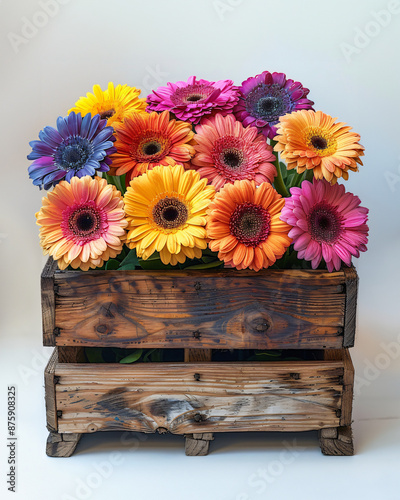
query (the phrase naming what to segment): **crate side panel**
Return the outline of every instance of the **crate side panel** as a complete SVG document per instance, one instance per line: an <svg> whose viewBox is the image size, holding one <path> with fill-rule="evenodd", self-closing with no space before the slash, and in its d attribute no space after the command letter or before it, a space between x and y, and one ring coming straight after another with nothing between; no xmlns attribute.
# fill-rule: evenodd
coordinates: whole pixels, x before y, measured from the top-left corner
<svg viewBox="0 0 400 500"><path fill-rule="evenodd" d="M343 272L300 271L228 272L228 271L210 274L182 272L123 272L56 273L57 288L55 322L59 332L56 341L57 345L101 345L119 347L145 347L267 349L290 348L337 348L342 346L345 308L344 277Z"/></svg>
<svg viewBox="0 0 400 500"><path fill-rule="evenodd" d="M56 387L57 409L63 411L58 423L59 432L88 432L114 430L132 430L144 432L153 432L164 429L177 434L234 431L300 431L339 426L342 391L343 363L338 361L250 363L201 363L184 364L150 363L128 366L108 364L91 365L87 364L58 364L55 371L59 381Z"/></svg>

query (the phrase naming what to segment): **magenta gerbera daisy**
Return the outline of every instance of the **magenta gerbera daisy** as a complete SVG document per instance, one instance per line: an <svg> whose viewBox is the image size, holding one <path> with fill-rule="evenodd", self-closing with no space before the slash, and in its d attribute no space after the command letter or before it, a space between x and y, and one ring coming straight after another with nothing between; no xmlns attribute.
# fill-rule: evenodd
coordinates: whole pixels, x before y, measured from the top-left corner
<svg viewBox="0 0 400 500"><path fill-rule="evenodd" d="M196 80L196 76L190 76L187 82L179 81L175 83L167 83L167 87L160 87L147 97L148 106L146 110L149 112L154 111L160 112L166 110L171 111L178 119L196 124L198 124L202 117L211 115L219 112L225 115L231 112L238 101L239 97L238 87L234 85L232 80L224 80L213 82L202 79Z"/></svg>
<svg viewBox="0 0 400 500"><path fill-rule="evenodd" d="M273 164L275 157L264 136L258 133L257 128L249 126L245 128L232 114L225 117L218 113L215 117L203 120L202 124L197 126L195 139L198 144L194 145L196 152L195 156L192 160L192 164L197 170L202 178L206 178L218 190L227 183L233 183L237 180L249 179L255 181L257 185L266 182L272 183L277 171Z"/></svg>
<svg viewBox="0 0 400 500"><path fill-rule="evenodd" d="M282 211L281 219L293 227L288 234L293 240L295 249L298 253L298 258L311 261L313 269L317 268L323 258L325 262L329 272L340 269L342 260L347 266L351 266L351 256L359 257L360 253L367 250L368 234L369 229L367 224L368 214L368 209L360 206L361 200L350 192L346 193L343 185L336 184L332 185L325 180L314 180L313 183L304 180L300 188L294 186L290 191L292 196L285 201L285 206Z"/></svg>
<svg viewBox="0 0 400 500"><path fill-rule="evenodd" d="M276 134L276 126L280 117L288 113L302 109L311 109L314 102L306 98L310 90L303 87L302 84L291 79L286 79L285 73L272 73L265 71L255 77L251 77L244 81L239 89L240 93L240 99L234 110L235 115L245 126L250 125L256 126L267 138L273 139Z"/></svg>

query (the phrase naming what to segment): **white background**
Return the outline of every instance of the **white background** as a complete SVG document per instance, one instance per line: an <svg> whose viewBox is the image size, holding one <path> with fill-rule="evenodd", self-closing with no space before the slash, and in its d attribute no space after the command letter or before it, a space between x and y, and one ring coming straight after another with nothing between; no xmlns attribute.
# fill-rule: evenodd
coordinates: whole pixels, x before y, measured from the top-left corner
<svg viewBox="0 0 400 500"><path fill-rule="evenodd" d="M399 494L394 488L395 473L398 469L400 370L399 290L400 208L399 82L400 2L381 0L338 0L334 2L286 0L149 0L145 1L101 0L0 0L1 135L0 260L1 382L0 401L3 420L7 385L18 386L19 441L18 446L18 498L28 499L109 498L127 496L137 499L209 498L221 500L332 498L399 499ZM323 457L318 450L316 434L278 435L265 434L216 436L212 454L204 458L185 458L181 437L151 436L135 451L123 444L119 433L84 437L76 455L69 459L50 459L44 456L45 430L42 372L49 349L42 348L39 276L45 260L41 253L34 213L40 209L42 194L28 179L26 155L31 151L28 144L44 126L51 125L97 82L104 89L109 81L140 87L146 95L152 88L195 75L210 80L233 79L236 84L265 70L283 72L309 88L316 107L350 124L360 134L367 153L359 173L351 173L345 188L360 196L363 205L370 208L370 250L355 263L360 277L357 342L352 354L358 377L354 417L357 456L349 458ZM280 457L284 439L294 440L304 449L294 454L292 462L283 464ZM1 470L5 471L6 424L0 421ZM111 463L113 450L120 452L118 463L105 467L102 476L95 471L98 464ZM0 494L8 496L4 471L0 477Z"/></svg>

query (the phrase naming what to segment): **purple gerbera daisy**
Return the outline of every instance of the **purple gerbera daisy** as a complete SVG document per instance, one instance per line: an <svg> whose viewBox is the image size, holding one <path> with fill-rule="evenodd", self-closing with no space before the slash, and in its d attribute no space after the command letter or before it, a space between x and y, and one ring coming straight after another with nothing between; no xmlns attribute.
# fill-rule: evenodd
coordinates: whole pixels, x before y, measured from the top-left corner
<svg viewBox="0 0 400 500"><path fill-rule="evenodd" d="M265 137L272 139L276 136L276 125L281 117L288 113L302 109L311 109L314 102L306 98L309 92L309 89L304 88L301 83L290 79L286 79L285 73L272 73L265 71L255 77L251 77L244 81L239 89L240 93L240 99L234 110L236 117L246 126L250 125L255 126L262 132Z"/></svg>
<svg viewBox="0 0 400 500"><path fill-rule="evenodd" d="M344 186L337 184L332 185L325 180L314 180L313 183L304 180L300 188L294 187L290 189L291 197L287 198L280 218L293 227L288 234L293 240L294 248L298 253L298 258L311 261L313 269L317 268L323 258L329 272L340 269L342 260L347 266L351 266L351 256L359 257L361 251L367 251L368 233L368 209L359 205L361 199L349 192L345 192Z"/></svg>
<svg viewBox="0 0 400 500"><path fill-rule="evenodd" d="M60 116L57 120L57 129L47 126L39 133L39 140L31 141L32 152L27 156L28 160L34 160L28 169L29 175L35 185L47 189L58 184L60 180L64 179L69 182L73 176L82 177L88 175L93 176L96 171L103 172L108 171L111 161L108 156L117 150L113 145L115 139L113 135L113 127L107 126L107 119L101 120L98 114L91 117L90 113L82 118L80 113L71 112L66 118Z"/></svg>
<svg viewBox="0 0 400 500"><path fill-rule="evenodd" d="M167 87L160 87L151 94L147 96L147 101L148 105L146 111L150 112L155 111L160 112L166 110L171 111L178 119L196 124L199 123L202 117L212 115L218 112L225 116L229 113L231 113L239 98L238 87L234 86L233 81L229 80L224 80L213 82L201 79L197 81L195 76L191 76L187 82L179 81L175 83L167 83Z"/></svg>

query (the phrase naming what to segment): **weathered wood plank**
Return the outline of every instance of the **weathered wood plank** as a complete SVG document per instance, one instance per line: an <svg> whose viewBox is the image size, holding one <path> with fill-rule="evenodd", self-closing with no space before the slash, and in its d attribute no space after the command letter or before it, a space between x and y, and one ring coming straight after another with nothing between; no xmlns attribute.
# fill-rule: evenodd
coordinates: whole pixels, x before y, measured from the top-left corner
<svg viewBox="0 0 400 500"><path fill-rule="evenodd" d="M345 276L343 271L331 273L315 270L263 270L258 273L228 269L211 273L195 271L96 271L83 272L68 271L56 273L55 280L57 287L55 322L61 333L56 338L57 345L72 345L129 347L222 348L248 349L309 348L342 348L345 319Z"/></svg>
<svg viewBox="0 0 400 500"><path fill-rule="evenodd" d="M345 276L346 298L345 313L344 336L343 347L353 347L354 345L356 328L356 312L357 306L358 284L358 276L354 267L345 267L344 265L343 269Z"/></svg>
<svg viewBox="0 0 400 500"><path fill-rule="evenodd" d="M354 449L352 431L351 426L346 426L342 427L339 427L335 429L321 429L319 433L319 437L321 450L324 455L335 456L350 456L354 455ZM337 437L330 437L335 436Z"/></svg>
<svg viewBox="0 0 400 500"><path fill-rule="evenodd" d="M56 346L54 333L55 323L55 302L54 279L55 270L58 269L57 263L51 258L49 258L46 263L41 275L41 296L42 318L43 340L43 346Z"/></svg>
<svg viewBox="0 0 400 500"><path fill-rule="evenodd" d="M46 454L51 457L70 457L74 452L79 441L81 437L81 434L62 434L54 432L50 432L47 439L46 448Z"/></svg>
<svg viewBox="0 0 400 500"><path fill-rule="evenodd" d="M290 362L212 363L146 363L128 366L109 364L57 364L55 373L59 378L56 388L57 409L62 410L62 417L58 422L58 432L93 432L99 430L134 430L144 432L154 432L160 427L176 434L197 434L230 431L298 431L340 426L340 419L337 414L341 407L343 363L339 361L294 361Z"/></svg>
<svg viewBox="0 0 400 500"><path fill-rule="evenodd" d="M44 372L45 392L46 418L47 423L47 427L50 432L57 432L58 428L57 409L56 405L55 388L55 367L58 361L57 348L54 348L52 354L46 367Z"/></svg>
<svg viewBox="0 0 400 500"><path fill-rule="evenodd" d="M331 360L343 362L344 369L343 380L343 390L340 423L343 427L351 425L352 421L353 394L354 378L354 367L348 349L332 349L324 351L324 360Z"/></svg>

